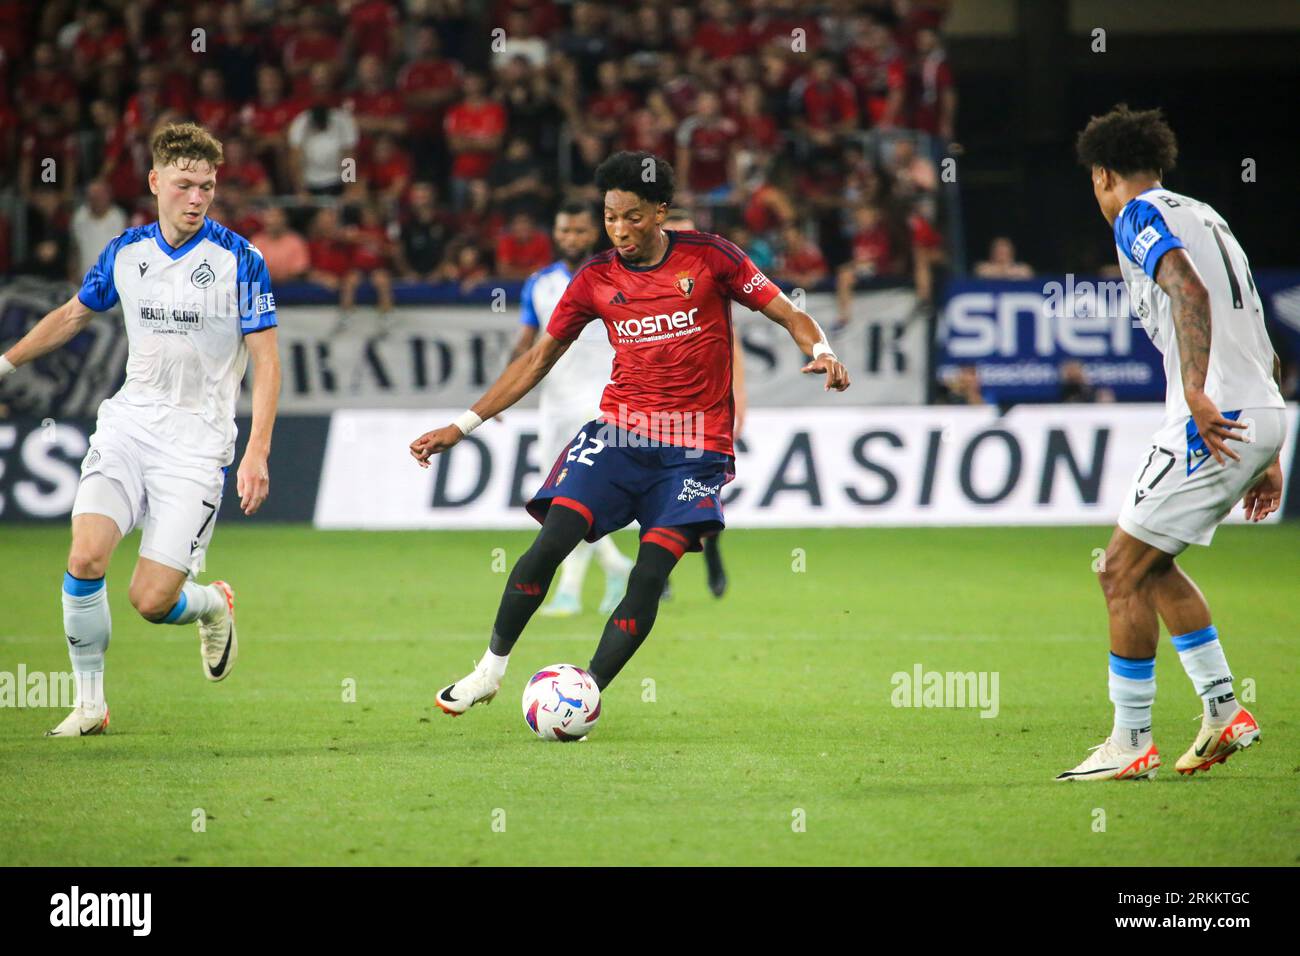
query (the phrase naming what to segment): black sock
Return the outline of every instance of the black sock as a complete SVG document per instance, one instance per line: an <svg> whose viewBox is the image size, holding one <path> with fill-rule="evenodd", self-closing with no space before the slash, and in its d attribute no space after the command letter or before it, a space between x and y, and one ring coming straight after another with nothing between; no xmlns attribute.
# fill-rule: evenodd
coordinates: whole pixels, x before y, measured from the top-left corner
<svg viewBox="0 0 1300 956"><path fill-rule="evenodd" d="M597 648L589 664L588 670L602 691L614 679L649 634L654 624L665 582L678 560L678 556L663 546L643 540L629 578L626 594L606 624Z"/></svg>
<svg viewBox="0 0 1300 956"><path fill-rule="evenodd" d="M542 529L529 550L522 555L511 571L499 607L489 645L491 652L499 656L508 655L531 617L544 600L555 572L561 563L584 537L589 527L587 519L577 511L561 505L552 505L548 510Z"/></svg>

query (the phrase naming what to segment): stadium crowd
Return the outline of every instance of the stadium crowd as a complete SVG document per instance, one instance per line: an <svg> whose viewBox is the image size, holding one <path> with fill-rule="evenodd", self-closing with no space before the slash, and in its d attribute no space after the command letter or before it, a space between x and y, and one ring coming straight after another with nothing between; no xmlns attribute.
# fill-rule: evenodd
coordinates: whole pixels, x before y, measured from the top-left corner
<svg viewBox="0 0 1300 956"><path fill-rule="evenodd" d="M518 280L551 260L549 217L561 201L577 196L595 201L594 167L614 149L646 149L671 158L679 179L677 204L748 250L759 266L800 287L836 289L844 319L853 287L880 278L912 282L929 299L934 266L944 259L942 195L936 160L953 135L956 93L938 32L947 3L893 0L807 4L797 0L717 0L628 4L500 0L478 5L459 0L343 0L328 4L289 0L168 4L153 0L19 0L0 6L0 259L0 272L79 279L99 248L126 225L152 218L146 180L151 132L161 123L187 118L202 123L225 142L214 217L249 237L264 252L275 282L305 281L336 291L345 307L368 282L381 308L390 306L395 282L448 282L467 292L492 279Z"/></svg>

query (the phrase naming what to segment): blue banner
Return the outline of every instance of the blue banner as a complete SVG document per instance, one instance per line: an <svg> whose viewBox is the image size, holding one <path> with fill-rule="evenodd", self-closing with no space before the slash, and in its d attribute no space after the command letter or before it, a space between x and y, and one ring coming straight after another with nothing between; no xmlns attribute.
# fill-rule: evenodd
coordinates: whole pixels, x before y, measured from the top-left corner
<svg viewBox="0 0 1300 956"><path fill-rule="evenodd" d="M1098 391L1108 390L1120 401L1164 401L1165 385L1161 355L1130 310L1128 292L1122 280L1064 276L1019 280L960 279L948 282L936 355L938 380L947 381L961 366L976 366L982 391L987 401L999 403L1059 401L1062 396L1062 367L1071 362L1081 363L1087 383Z"/></svg>

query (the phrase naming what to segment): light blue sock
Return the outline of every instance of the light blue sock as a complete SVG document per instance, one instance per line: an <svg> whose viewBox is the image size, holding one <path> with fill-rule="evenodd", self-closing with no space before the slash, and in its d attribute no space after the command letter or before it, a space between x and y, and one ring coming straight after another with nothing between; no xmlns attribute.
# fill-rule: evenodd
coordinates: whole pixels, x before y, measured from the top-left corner
<svg viewBox="0 0 1300 956"><path fill-rule="evenodd" d="M103 677L105 666L105 654L111 640L111 619L107 596L105 578L80 579L65 571L62 590L64 628L77 687L77 705L92 713L102 713L104 708Z"/></svg>
<svg viewBox="0 0 1300 956"><path fill-rule="evenodd" d="M168 624L188 624L205 617L225 605L225 597L220 591L211 585L200 585L195 582L187 580L182 587L178 600L161 623Z"/></svg>
<svg viewBox="0 0 1300 956"><path fill-rule="evenodd" d="M1187 634L1173 636L1172 640L1185 670L1202 700L1206 717L1214 722L1221 722L1231 717L1240 707L1235 697L1232 676L1216 628L1212 625Z"/></svg>
<svg viewBox="0 0 1300 956"><path fill-rule="evenodd" d="M1109 657L1109 695L1115 709L1114 727L1112 736L1120 744L1130 749L1145 749L1152 741L1152 711L1156 690L1154 671L1155 659L1127 659L1111 653Z"/></svg>

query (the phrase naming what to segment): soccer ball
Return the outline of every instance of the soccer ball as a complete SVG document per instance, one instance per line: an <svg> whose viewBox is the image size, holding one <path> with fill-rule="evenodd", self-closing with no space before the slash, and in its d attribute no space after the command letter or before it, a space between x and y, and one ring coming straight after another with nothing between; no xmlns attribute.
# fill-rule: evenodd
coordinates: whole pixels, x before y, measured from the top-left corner
<svg viewBox="0 0 1300 956"><path fill-rule="evenodd" d="M544 740L566 742L579 740L590 733L600 715L601 707L600 692L594 680L585 670L569 664L555 664L542 669L531 677L523 693L522 706L524 718L531 730Z"/></svg>

